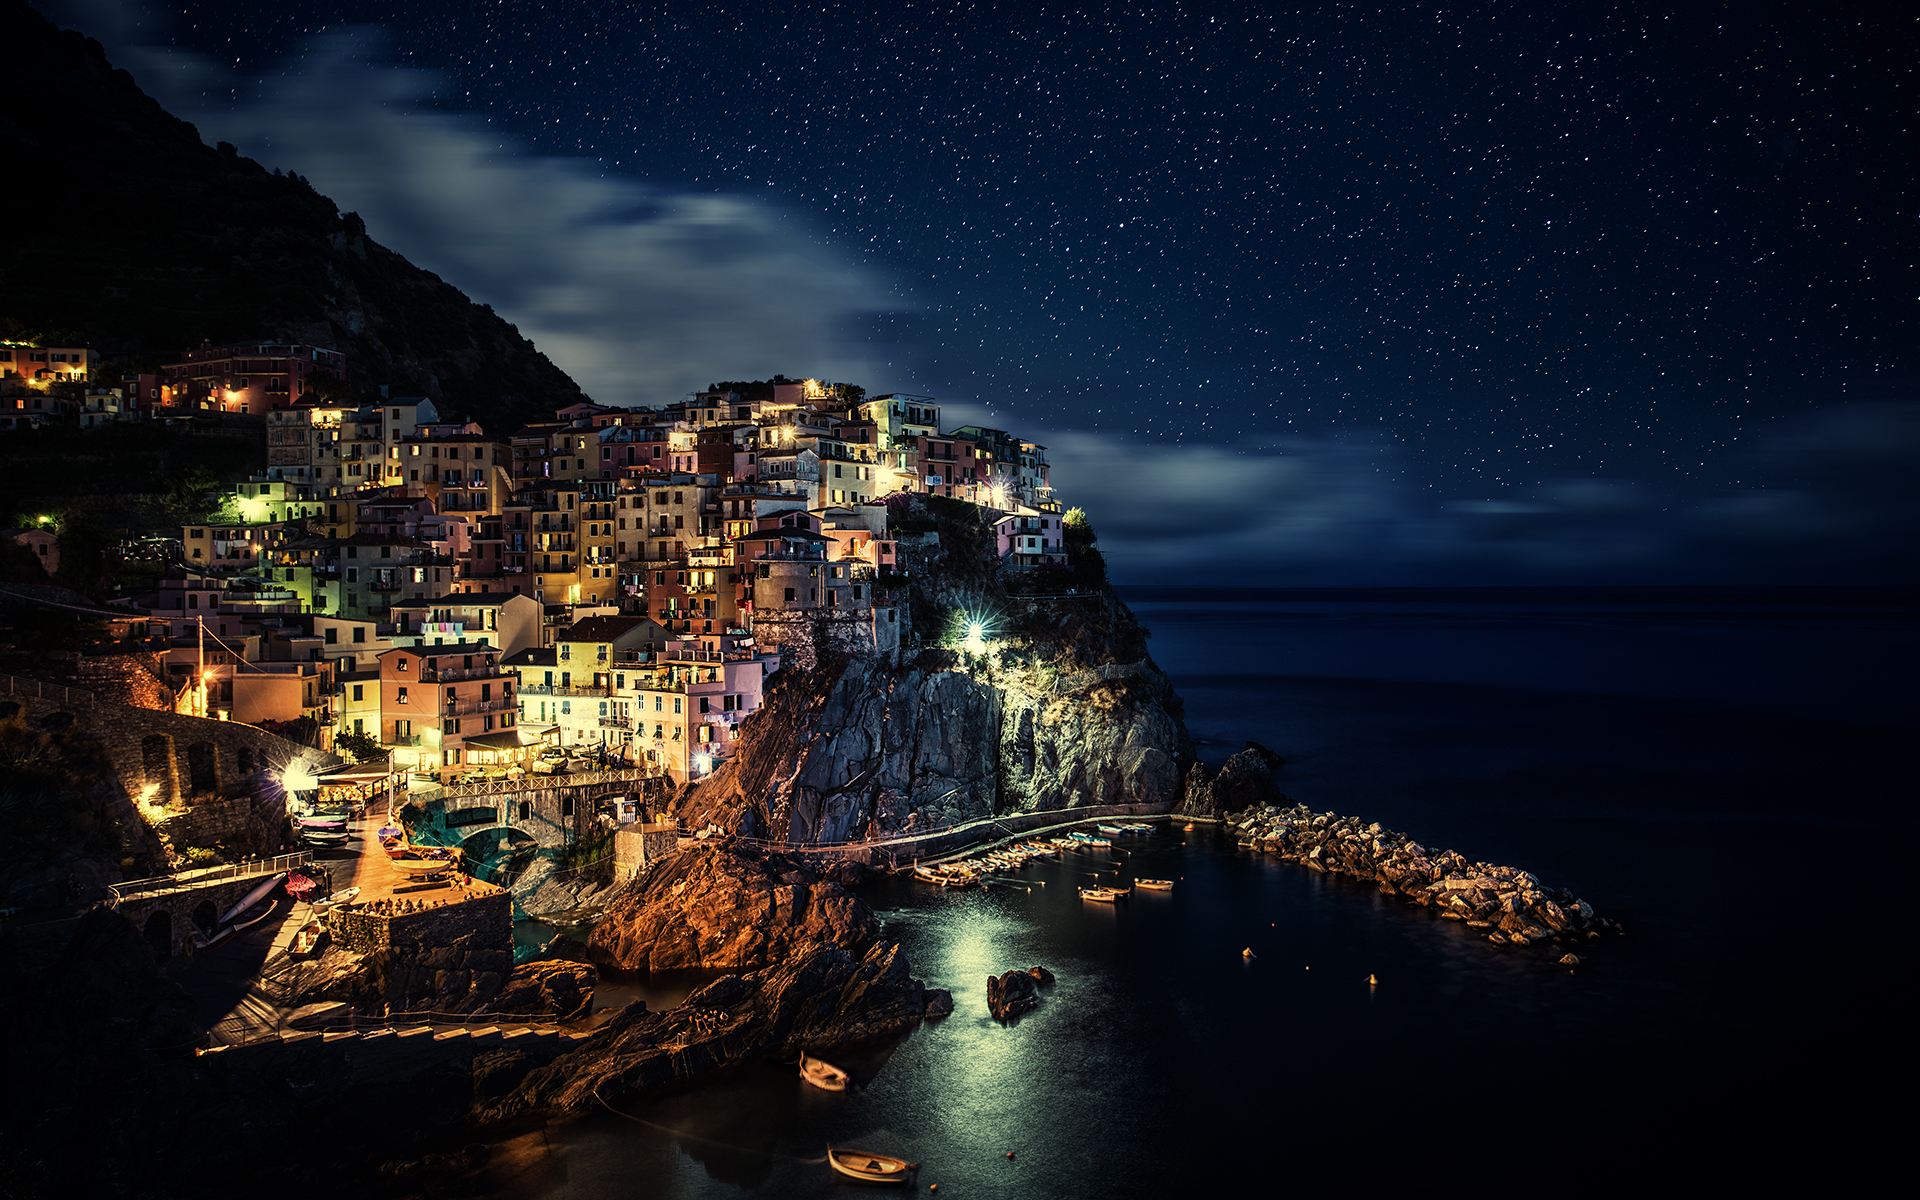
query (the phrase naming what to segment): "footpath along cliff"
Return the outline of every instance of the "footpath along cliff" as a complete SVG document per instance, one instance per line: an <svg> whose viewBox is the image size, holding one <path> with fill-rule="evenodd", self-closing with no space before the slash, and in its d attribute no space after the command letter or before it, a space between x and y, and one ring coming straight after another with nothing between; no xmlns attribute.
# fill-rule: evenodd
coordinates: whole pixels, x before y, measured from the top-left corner
<svg viewBox="0 0 1920 1200"><path fill-rule="evenodd" d="M891 592L906 624L895 656L819 653L812 668L788 668L777 675L761 710L745 724L734 758L679 796L674 811L690 829L707 826L795 847L932 831L984 817L1120 804L1177 804L1192 751L1179 699L1146 650L1147 633L1113 593L1089 527L1069 514L1067 567L1009 571L995 554L990 509L916 495L900 506L900 555L905 574Z"/></svg>

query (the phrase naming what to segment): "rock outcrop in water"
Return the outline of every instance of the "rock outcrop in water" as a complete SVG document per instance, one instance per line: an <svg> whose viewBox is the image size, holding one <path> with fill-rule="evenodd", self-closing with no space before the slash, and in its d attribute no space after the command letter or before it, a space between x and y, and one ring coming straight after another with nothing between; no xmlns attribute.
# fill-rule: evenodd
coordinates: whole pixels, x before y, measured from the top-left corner
<svg viewBox="0 0 1920 1200"><path fill-rule="evenodd" d="M1470 861L1453 850L1430 851L1406 835L1355 818L1314 811L1303 805L1284 807L1265 805L1226 819L1240 840L1310 868L1373 880L1384 893L1401 895L1413 903L1435 909L1440 915L1488 932L1489 941L1504 944L1584 940L1616 925L1595 916L1591 907L1565 888L1546 888L1532 874L1513 867Z"/></svg>
<svg viewBox="0 0 1920 1200"><path fill-rule="evenodd" d="M652 970L695 968L749 970L777 962L806 947L827 943L862 952L879 934L879 921L869 908L838 884L821 878L811 868L783 857L720 845L700 845L667 858L614 897L588 942L596 961L627 969Z"/></svg>
<svg viewBox="0 0 1920 1200"><path fill-rule="evenodd" d="M1254 742L1248 742L1245 750L1230 757L1216 773L1197 760L1186 774L1183 800L1175 811L1176 815L1202 819L1215 819L1252 808L1277 805L1287 800L1273 779L1273 774L1285 762L1281 756Z"/></svg>
<svg viewBox="0 0 1920 1200"><path fill-rule="evenodd" d="M876 943L862 955L834 945L816 944L757 972L724 977L692 994L682 1005L659 1013L632 1005L574 1051L533 1072L506 1097L478 1109L481 1120L505 1120L531 1111L582 1112L604 1101L612 1105L638 1101L748 1061L794 1058L802 1050L822 1052L902 1031L925 1017L929 998L899 947Z"/></svg>
<svg viewBox="0 0 1920 1200"><path fill-rule="evenodd" d="M1011 970L997 977L989 976L986 982L987 1003L991 1013L996 1020L1007 1022L1038 1007L1041 1001L1040 987L1049 986L1055 981L1052 973L1041 966L1023 970Z"/></svg>
<svg viewBox="0 0 1920 1200"><path fill-rule="evenodd" d="M709 984L669 1011L649 1012L643 1004L628 1007L579 1048L508 1088L496 1076L475 1111L482 1121L502 1120L535 1110L574 1112L597 1104L637 1100L748 1061L826 1050L900 1031L918 1020L951 1012L951 997L914 979L904 952L878 940L879 921L862 901L786 858L727 845L704 845L678 853L630 884L592 934L592 952L601 959L640 968L715 967L744 969Z"/></svg>

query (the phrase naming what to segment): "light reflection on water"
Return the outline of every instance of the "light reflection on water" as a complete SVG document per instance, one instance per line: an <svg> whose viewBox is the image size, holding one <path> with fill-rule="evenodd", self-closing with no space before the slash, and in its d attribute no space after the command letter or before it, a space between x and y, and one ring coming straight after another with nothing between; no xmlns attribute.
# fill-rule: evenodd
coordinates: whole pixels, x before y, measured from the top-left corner
<svg viewBox="0 0 1920 1200"><path fill-rule="evenodd" d="M1328 1053L1349 1037L1388 1045L1429 1036L1422 1026L1465 1019L1481 1032L1511 1020L1578 1021L1586 987L1539 956L1504 954L1458 927L1380 897L1372 889L1239 851L1212 833L1173 830L1122 854L1126 873L1176 878L1176 890L1113 906L1081 901L1075 889L1092 869L1113 870L1105 853L1037 865L1020 875L1045 887L944 892L897 879L865 889L927 983L952 989L957 1010L890 1045L833 1056L864 1085L854 1096L830 1095L803 1086L788 1066L756 1065L718 1083L635 1110L647 1120L691 1136L682 1139L614 1119L591 1120L565 1132L569 1181L552 1196L607 1196L638 1177L652 1180L663 1195L731 1194L744 1187L797 1196L841 1194L825 1167L805 1162L833 1143L903 1154L924 1163L922 1181L965 1195L1127 1195L1184 1188L1196 1175L1167 1152L1169 1138L1213 1139L1251 1117L1297 1122L1312 1105L1299 1080L1329 1068ZM1039 1010L1005 1027L986 1015L986 976L1036 964L1059 978ZM1221 1159L1198 1175L1232 1176Z"/></svg>
<svg viewBox="0 0 1920 1200"><path fill-rule="evenodd" d="M1575 1192L1693 1186L1716 1194L1760 1171L1773 1186L1806 1171L1833 1192L1901 1137L1902 1058L1887 1051L1908 1023L1903 990L1885 985L1898 915L1911 906L1913 624L1816 620L1709 623L1636 617L1601 630L1536 620L1515 632L1372 615L1349 637L1338 623L1273 624L1197 606L1184 623L1157 613L1156 657L1173 674L1201 755L1215 763L1253 737L1288 755L1280 787L1308 805L1374 818L1427 844L1521 867L1574 889L1632 932L1585 948L1576 974L1538 950L1516 951L1359 884L1238 850L1204 829L1123 852L1130 873L1178 879L1176 891L1110 906L1080 902L1074 888L1112 870L1112 857L1080 855L1023 872L1033 891L943 892L900 879L863 888L928 984L952 988L957 1012L886 1046L833 1056L868 1087L846 1097L805 1088L788 1066L760 1065L638 1110L684 1138L607 1117L552 1130L567 1168L551 1197L848 1195L815 1159L829 1142L908 1155L951 1196L1450 1194L1521 1188ZM1040 1010L1005 1028L985 1016L985 976L1039 964L1059 977Z"/></svg>

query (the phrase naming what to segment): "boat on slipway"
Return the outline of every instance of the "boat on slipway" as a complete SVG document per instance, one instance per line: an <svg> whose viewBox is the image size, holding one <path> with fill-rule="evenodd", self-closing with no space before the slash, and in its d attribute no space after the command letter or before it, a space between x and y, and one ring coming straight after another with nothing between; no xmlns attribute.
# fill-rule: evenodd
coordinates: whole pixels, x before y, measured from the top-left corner
<svg viewBox="0 0 1920 1200"><path fill-rule="evenodd" d="M287 876L283 873L272 876L251 890L221 916L210 933L194 933L194 945L197 951L211 949L232 939L245 929L259 923L272 913L276 904L272 892L283 884Z"/></svg>

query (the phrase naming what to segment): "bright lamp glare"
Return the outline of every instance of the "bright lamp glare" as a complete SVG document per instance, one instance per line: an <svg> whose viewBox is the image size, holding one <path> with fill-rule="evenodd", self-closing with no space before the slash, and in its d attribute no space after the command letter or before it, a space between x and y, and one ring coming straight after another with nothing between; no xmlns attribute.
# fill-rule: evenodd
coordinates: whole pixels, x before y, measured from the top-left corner
<svg viewBox="0 0 1920 1200"><path fill-rule="evenodd" d="M283 770L281 779L284 789L289 792L295 792L313 790L317 784L317 778L302 760L290 764Z"/></svg>

